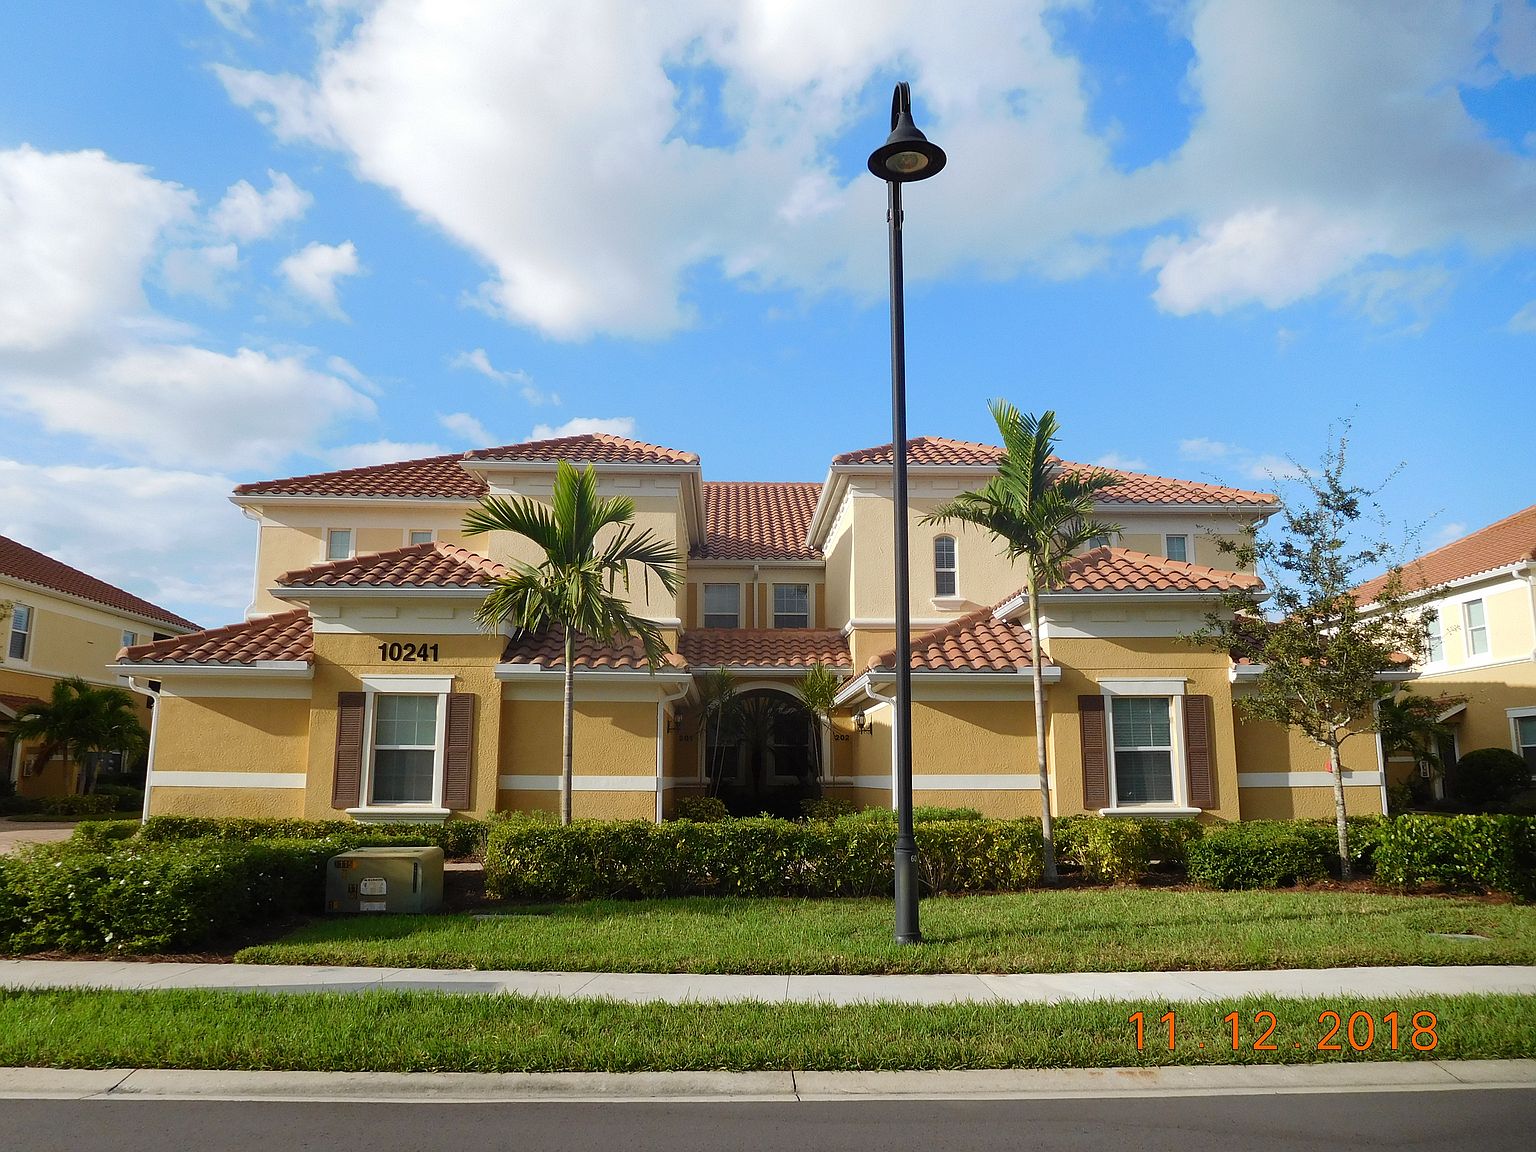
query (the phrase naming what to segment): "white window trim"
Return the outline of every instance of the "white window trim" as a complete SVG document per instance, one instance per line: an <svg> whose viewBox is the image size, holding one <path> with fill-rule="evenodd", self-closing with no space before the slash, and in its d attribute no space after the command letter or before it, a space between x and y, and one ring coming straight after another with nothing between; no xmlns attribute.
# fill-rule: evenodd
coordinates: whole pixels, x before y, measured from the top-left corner
<svg viewBox="0 0 1536 1152"><path fill-rule="evenodd" d="M4 663L13 666L29 667L31 665L35 638L37 614L34 605L13 600L11 613L5 622L5 642ZM15 633L16 613L18 609L25 609L27 620L22 656L10 656L10 644Z"/></svg>
<svg viewBox="0 0 1536 1152"><path fill-rule="evenodd" d="M334 527L325 529L325 534L322 542L324 563L335 562L355 557L357 540L356 529L347 527ZM333 534L345 531L348 535L348 547L346 556L338 557L332 557L331 539Z"/></svg>
<svg viewBox="0 0 1536 1152"><path fill-rule="evenodd" d="M781 586L788 587L797 587L802 586L806 588L806 629L814 628L816 619L815 590L814 582L807 580L771 581L769 588L768 603L768 625L775 630L781 627L777 622L778 613L776 609L776 589ZM785 630L798 630L797 626L784 625Z"/></svg>
<svg viewBox="0 0 1536 1152"><path fill-rule="evenodd" d="M1191 536L1186 533L1170 533L1164 535L1164 558L1174 559L1170 554L1170 541L1176 539L1183 539L1185 555L1182 562L1192 562Z"/></svg>
<svg viewBox="0 0 1536 1152"><path fill-rule="evenodd" d="M403 543L405 547L418 546L422 543L435 543L437 540L437 529L405 529L403 532ZM411 538L413 534L427 532L428 540L424 542L420 541L413 543Z"/></svg>
<svg viewBox="0 0 1536 1152"><path fill-rule="evenodd" d="M741 582L719 581L703 581L700 585L700 627L728 627L738 629L742 627L744 599ZM735 623L731 625L710 625L707 618L711 615L725 615L721 613L709 613L708 608L708 591L709 587L734 587L736 591Z"/></svg>
<svg viewBox="0 0 1536 1152"><path fill-rule="evenodd" d="M933 601L938 602L949 602L962 599L959 590L959 557L958 538L952 534L943 533L934 537L933 546L934 561L933 566L934 588ZM940 568L937 553L938 541L947 538L951 544L953 560L953 566L949 568ZM953 574L953 591L946 593L940 592L938 586L938 578L941 571Z"/></svg>
<svg viewBox="0 0 1536 1152"><path fill-rule="evenodd" d="M443 806L447 699L453 688L454 676L367 676L362 678L365 694L364 735L360 794L362 801L359 807L347 810L350 815L376 818L392 814L418 816L448 816L449 810ZM428 803L374 803L371 798L373 785L377 696L386 695L434 695L438 697L436 721L436 748L434 754L432 800Z"/></svg>
<svg viewBox="0 0 1536 1152"><path fill-rule="evenodd" d="M1125 678L1100 680L1098 684L1105 701L1105 742L1108 765L1108 791L1111 806L1099 810L1099 815L1153 816L1198 816L1201 810L1188 804L1188 775L1184 733L1184 700L1187 682L1182 679ZM1170 699L1170 768L1172 779L1173 801L1169 803L1123 805L1119 803L1115 766L1115 746L1113 728L1113 701L1114 697L1164 697Z"/></svg>
<svg viewBox="0 0 1536 1152"><path fill-rule="evenodd" d="M1460 607L1463 632L1464 652L1467 662L1491 659L1492 653L1491 632L1488 621L1487 600L1482 596L1476 596L1461 602ZM1483 621L1478 630L1482 631L1485 648L1482 652L1474 652L1473 641L1474 628L1470 620L1470 607L1475 604L1481 608Z"/></svg>

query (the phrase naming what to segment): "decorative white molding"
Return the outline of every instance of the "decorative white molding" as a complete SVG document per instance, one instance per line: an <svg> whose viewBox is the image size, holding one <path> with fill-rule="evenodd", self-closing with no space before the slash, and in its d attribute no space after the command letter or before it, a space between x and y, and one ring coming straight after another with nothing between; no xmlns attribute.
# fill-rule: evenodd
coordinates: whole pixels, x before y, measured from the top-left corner
<svg viewBox="0 0 1536 1152"><path fill-rule="evenodd" d="M1039 783L1037 774L913 774L913 790L1013 791L1026 790L1038 793ZM839 786L885 789L891 788L891 779L889 775L844 777L835 782Z"/></svg>
<svg viewBox="0 0 1536 1152"><path fill-rule="evenodd" d="M153 775L153 787L204 788L279 789L304 789L308 783L306 773L194 771L176 771L156 770Z"/></svg>
<svg viewBox="0 0 1536 1152"><path fill-rule="evenodd" d="M573 792L636 792L651 793L657 790L657 778L653 776L575 775L572 782ZM499 775L498 780L498 789L504 791L559 791L561 777L554 775L543 776L527 775Z"/></svg>

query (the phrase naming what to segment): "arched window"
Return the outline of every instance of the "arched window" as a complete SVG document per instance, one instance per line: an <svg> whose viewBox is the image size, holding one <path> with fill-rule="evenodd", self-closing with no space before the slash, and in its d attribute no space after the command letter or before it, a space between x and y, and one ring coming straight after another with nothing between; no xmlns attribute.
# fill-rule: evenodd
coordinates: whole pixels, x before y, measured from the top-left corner
<svg viewBox="0 0 1536 1152"><path fill-rule="evenodd" d="M957 551L954 536L942 535L934 538L934 576L935 596L948 597L957 595Z"/></svg>

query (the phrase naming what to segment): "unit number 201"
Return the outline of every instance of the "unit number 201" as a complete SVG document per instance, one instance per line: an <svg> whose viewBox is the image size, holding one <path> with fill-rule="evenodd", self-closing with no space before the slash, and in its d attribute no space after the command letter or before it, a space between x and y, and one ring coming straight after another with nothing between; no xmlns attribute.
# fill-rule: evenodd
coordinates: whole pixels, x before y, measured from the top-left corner
<svg viewBox="0 0 1536 1152"><path fill-rule="evenodd" d="M439 658L439 647L437 643L414 643L390 642L378 644L378 650L381 659L388 662L437 662Z"/></svg>

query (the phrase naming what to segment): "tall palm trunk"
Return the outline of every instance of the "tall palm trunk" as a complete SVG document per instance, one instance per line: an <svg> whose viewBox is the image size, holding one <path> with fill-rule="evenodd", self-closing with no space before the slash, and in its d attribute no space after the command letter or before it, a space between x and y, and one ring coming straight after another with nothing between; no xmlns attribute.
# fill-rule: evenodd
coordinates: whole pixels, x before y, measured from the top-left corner
<svg viewBox="0 0 1536 1152"><path fill-rule="evenodd" d="M574 633L568 625L565 629L564 644L563 712L562 741L562 770L560 786L560 823L568 826L572 820L573 756L574 671Z"/></svg>
<svg viewBox="0 0 1536 1152"><path fill-rule="evenodd" d="M1352 879L1352 870L1348 845L1348 832L1344 786L1338 745L1329 745L1329 759L1333 788L1337 838L1341 872L1341 878L1346 881Z"/></svg>
<svg viewBox="0 0 1536 1152"><path fill-rule="evenodd" d="M1032 665L1031 669L1037 770L1041 802L1041 818L1043 845L1043 875L1046 883L1053 884L1058 880L1047 756L1042 644L1040 636L1040 617L1036 577L1032 565L1028 575L1028 594L1031 634Z"/></svg>

